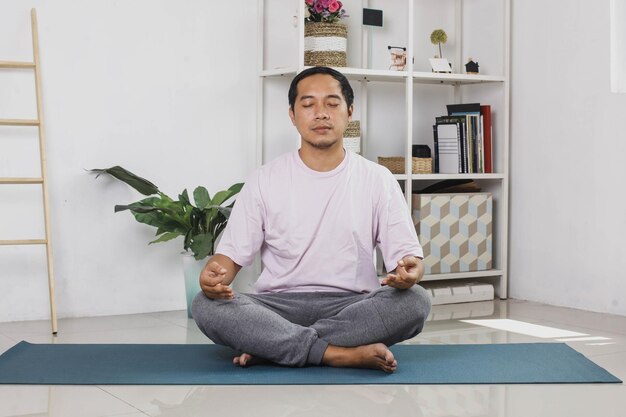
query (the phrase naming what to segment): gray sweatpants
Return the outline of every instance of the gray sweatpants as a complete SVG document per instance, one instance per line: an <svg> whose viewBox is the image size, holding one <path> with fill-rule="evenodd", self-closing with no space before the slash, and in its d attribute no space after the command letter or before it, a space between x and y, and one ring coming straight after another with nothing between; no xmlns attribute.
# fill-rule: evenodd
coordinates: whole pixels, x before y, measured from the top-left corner
<svg viewBox="0 0 626 417"><path fill-rule="evenodd" d="M319 365L328 345L351 347L381 342L389 346L417 335L422 329L431 307L430 297L422 287L415 286L407 290L399 290L386 286L367 294L360 294L341 292L319 292L264 294L235 294L234 300L211 300L201 292L195 297L192 307L192 314L201 331L214 342L282 365L291 366Z"/></svg>

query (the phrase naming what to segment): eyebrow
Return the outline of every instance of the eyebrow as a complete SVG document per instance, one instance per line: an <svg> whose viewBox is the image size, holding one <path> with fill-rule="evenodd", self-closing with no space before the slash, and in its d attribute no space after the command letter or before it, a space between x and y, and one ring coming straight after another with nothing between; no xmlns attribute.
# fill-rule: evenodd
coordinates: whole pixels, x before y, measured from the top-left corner
<svg viewBox="0 0 626 417"><path fill-rule="evenodd" d="M329 99L329 98L341 100L342 98L342 97L336 94L331 94L327 96L326 95L325 99ZM300 101L308 99L314 99L315 97L311 95L305 95L300 97Z"/></svg>

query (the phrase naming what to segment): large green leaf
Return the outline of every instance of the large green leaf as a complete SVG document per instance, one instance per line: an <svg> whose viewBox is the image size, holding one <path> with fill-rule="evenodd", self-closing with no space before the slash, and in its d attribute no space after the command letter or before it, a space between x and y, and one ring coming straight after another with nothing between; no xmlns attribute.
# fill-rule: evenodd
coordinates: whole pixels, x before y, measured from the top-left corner
<svg viewBox="0 0 626 417"><path fill-rule="evenodd" d="M158 187L149 181L119 166L114 166L114 167L103 169L92 169L89 171L98 173L96 177L97 178L104 173L108 174L132 187L142 194L145 195L151 195L159 192Z"/></svg>
<svg viewBox="0 0 626 417"><path fill-rule="evenodd" d="M194 236L190 247L194 255L195 259L199 260L204 258L212 254L214 241L213 236L210 232L205 234L201 234Z"/></svg>
<svg viewBox="0 0 626 417"><path fill-rule="evenodd" d="M202 209L203 209L212 202L209 194L206 188L201 186L200 186L195 189L193 193L194 197L194 200L197 208Z"/></svg>
<svg viewBox="0 0 626 417"><path fill-rule="evenodd" d="M226 201L233 196L240 192L241 188L243 187L243 183L238 183L225 190L217 192L211 201L211 205L220 205Z"/></svg>
<svg viewBox="0 0 626 417"><path fill-rule="evenodd" d="M184 204L187 205L191 205L188 194L187 189L184 189L182 193L179 196L179 201Z"/></svg>
<svg viewBox="0 0 626 417"><path fill-rule="evenodd" d="M159 237L159 238L148 243L150 244L168 241L176 238L182 235L179 233L167 232L163 234Z"/></svg>

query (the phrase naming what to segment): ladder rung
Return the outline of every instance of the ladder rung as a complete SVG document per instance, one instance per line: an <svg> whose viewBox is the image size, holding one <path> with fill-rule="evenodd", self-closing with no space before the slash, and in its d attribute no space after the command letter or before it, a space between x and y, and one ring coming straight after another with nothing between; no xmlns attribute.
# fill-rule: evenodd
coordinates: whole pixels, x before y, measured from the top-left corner
<svg viewBox="0 0 626 417"><path fill-rule="evenodd" d="M4 178L0 178L0 184L42 184L43 182L43 178L39 177L40 178L24 178L10 177L6 177Z"/></svg>
<svg viewBox="0 0 626 417"><path fill-rule="evenodd" d="M0 125L9 126L38 126L39 124L39 120L31 119L0 119Z"/></svg>
<svg viewBox="0 0 626 417"><path fill-rule="evenodd" d="M19 69L35 68L35 64L32 62L27 62L5 61L0 61L0 68Z"/></svg>
<svg viewBox="0 0 626 417"><path fill-rule="evenodd" d="M34 245L47 244L47 240L45 239L28 239L24 240L0 240L0 246L5 245Z"/></svg>

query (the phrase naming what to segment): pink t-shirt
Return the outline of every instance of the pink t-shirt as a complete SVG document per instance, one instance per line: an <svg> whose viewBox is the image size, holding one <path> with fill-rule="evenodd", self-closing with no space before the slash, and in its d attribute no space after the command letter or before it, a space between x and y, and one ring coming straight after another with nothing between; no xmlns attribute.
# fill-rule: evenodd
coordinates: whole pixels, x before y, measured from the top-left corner
<svg viewBox="0 0 626 417"><path fill-rule="evenodd" d="M252 173L238 196L226 228L221 238L216 252L227 256L240 266L249 266L260 249L264 268L256 284L257 293L321 291L346 291L366 293L380 287L373 259L375 247L379 245L387 271L395 270L399 260L408 255L423 257L423 253L403 195L396 179L387 169L351 152L345 152L344 160L330 172L313 171L300 158L298 150L281 156Z"/></svg>

